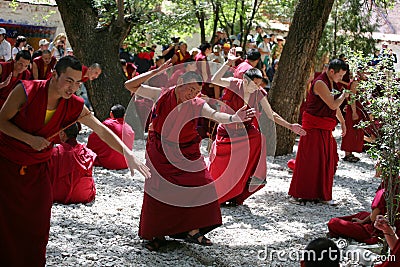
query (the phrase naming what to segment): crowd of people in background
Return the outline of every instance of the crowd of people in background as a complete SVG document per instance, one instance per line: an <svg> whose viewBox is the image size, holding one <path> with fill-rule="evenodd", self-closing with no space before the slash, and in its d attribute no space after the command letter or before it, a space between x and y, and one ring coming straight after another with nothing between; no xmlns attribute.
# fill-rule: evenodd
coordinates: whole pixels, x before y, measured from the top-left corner
<svg viewBox="0 0 400 267"><path fill-rule="evenodd" d="M306 99L299 122L290 123L273 111L268 103L267 96L277 71L285 40L281 35L267 34L261 26L256 26L254 35L246 35L246 47L242 48L241 35L229 35L219 28L211 43L202 43L198 47L189 49L188 44L175 35L157 55L157 45L140 44L141 51L133 55L128 49L128 43L123 43L119 51L121 67L128 81L124 84L134 98L142 128L133 129L124 122L125 107L118 105L111 107L110 118L101 123L90 114L91 106L83 83L97 79L102 74L102 68L97 62L83 67L73 55L73 50L67 46L67 36L61 32L51 41L41 38L38 51L34 51L24 36L17 36L14 47L6 40L6 29L0 28L0 106L0 121L5 123L1 128L0 143L6 146L15 145L30 148L20 154L33 156L28 165L46 162L51 170L48 185L32 192L47 194L52 189L54 199L41 199L44 209L38 211L43 218L31 220L33 224L45 223L37 228L41 231L40 241L30 235L21 239L19 245L9 248L8 262L18 262L15 247L26 247L29 242L37 242L38 250L26 259L43 263L48 234L49 205L53 202L64 203L88 203L94 199L96 191L92 175L93 165L115 170L137 168L146 177L145 188L157 188L144 193L139 235L149 241L144 247L154 252L166 244L166 236L205 246L213 245L205 235L222 224L220 205L238 206L243 204L246 199L265 186L266 174L266 158L265 137L261 132L259 117L262 111L273 121L301 136L296 160L290 161L293 175L288 194L296 204L305 204L310 201L334 205L332 193L333 179L339 159L336 142L331 134L339 120L343 139L341 148L345 153L344 161L356 162L360 159L352 153L362 153L364 146L364 132L354 127L360 120L371 120L360 112L360 102L346 102L350 93L357 94L358 83L364 78L363 73L349 73L349 68L344 55L331 60L323 71L310 75ZM331 237L351 237L361 242L376 243L378 237L391 236L391 247L399 248L396 230L387 227L380 216L386 214L383 188L379 187L371 211L331 219L328 225ZM165 186L159 176L173 184L187 187L206 186L206 191L184 196L190 199L214 196L213 201L194 207L178 207L160 201L156 196L160 187ZM130 152L133 146L135 131L147 131L146 166L137 162ZM32 142L21 130L16 131L15 125L32 134L42 131L27 121L32 115L42 116L46 121L40 122L49 140ZM27 168L34 169L36 178L42 174L42 166L35 167L27 166L16 155L13 163L2 159L2 164L15 166L6 176L11 180L15 175L24 175ZM397 55L383 44L382 49L373 56L370 65L375 66L386 57L397 64ZM206 166L198 148L201 138L209 138L213 144L210 148L210 163ZM86 124L95 131L89 137L87 146L76 141L81 126L76 120ZM163 141L172 151L178 146L186 156L171 160L160 147ZM36 111L28 116L21 114L19 108L28 101L24 109L31 111L33 102L38 104L43 113ZM174 128L162 129L170 114L174 115L174 126L181 125L183 134ZM0 221L0 226L14 224L13 231L17 232L22 228L17 216L9 221ZM74 90L58 93L58 87L63 87L61 76L74 86ZM186 164L186 158L195 162L189 169L199 168L192 172L178 168L176 162ZM5 246L13 243L11 235L0 231ZM63 119L57 111L60 102L65 112L73 112ZM0 186L20 188L13 182L2 181ZM250 154L245 157L244 141L249 141ZM49 96L37 91L44 88L56 94ZM3 147L0 151L0 157L4 158L10 151ZM65 106L61 99L70 99L73 106ZM310 245L322 243L332 245L324 239ZM20 80L27 89L26 100ZM53 96L52 106L44 100ZM53 115L64 123L54 123ZM44 151L44 161L36 151ZM193 114L202 118L191 121ZM29 204L15 209L29 209ZM18 141L10 138L22 134ZM338 95L331 94L335 90L341 91ZM317 266L302 262L303 266ZM236 156L232 164L231 153ZM40 100L32 98L40 94ZM177 113L175 107L184 110ZM53 142L60 145L49 147ZM173 66L173 72L166 71Z"/></svg>

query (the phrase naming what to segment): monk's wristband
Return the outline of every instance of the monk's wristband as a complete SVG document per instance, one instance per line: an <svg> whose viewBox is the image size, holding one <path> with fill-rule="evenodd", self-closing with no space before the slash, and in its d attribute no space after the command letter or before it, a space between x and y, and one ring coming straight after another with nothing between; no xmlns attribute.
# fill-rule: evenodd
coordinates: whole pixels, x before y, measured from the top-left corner
<svg viewBox="0 0 400 267"><path fill-rule="evenodd" d="M229 122L233 122L232 119L232 115L230 115L229 120Z"/></svg>

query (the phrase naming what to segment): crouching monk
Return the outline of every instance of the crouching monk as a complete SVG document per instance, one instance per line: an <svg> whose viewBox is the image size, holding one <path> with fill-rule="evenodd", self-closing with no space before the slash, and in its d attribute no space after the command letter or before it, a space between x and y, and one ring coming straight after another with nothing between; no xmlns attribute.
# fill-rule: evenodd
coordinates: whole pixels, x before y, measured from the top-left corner
<svg viewBox="0 0 400 267"><path fill-rule="evenodd" d="M166 61L159 69L148 72L134 78L125 83L126 87L133 93L149 98L157 102L153 108L151 124L149 128L149 136L146 149L146 163L150 168L152 178L145 180L145 189L139 229L139 237L151 241L146 244L146 249L155 250L166 243L165 236L169 236L180 239L184 239L189 242L207 246L212 245L211 241L204 235L222 224L220 209L212 178L207 169L199 148L200 138L196 130L197 117L203 116L214 120L220 123L232 123L251 119L255 113L253 109L242 108L232 115L215 111L202 99L198 97L202 87L202 77L195 72L188 72L179 77L176 87L165 89L141 85L144 81L166 68L170 62Z"/></svg>
<svg viewBox="0 0 400 267"><path fill-rule="evenodd" d="M22 81L12 90L0 112L0 168L1 172L0 185L0 266L28 266L32 267L45 266L46 258L46 246L48 241L52 200L52 191L50 179L49 162L52 151L52 142L60 130L77 121L81 122L96 131L113 149L125 154L132 170L137 169L146 177L150 175L148 168L134 157L132 153L111 130L101 124L83 104L83 100L74 95L81 83L82 71L82 65L74 56L61 57L57 64L50 80Z"/></svg>
<svg viewBox="0 0 400 267"><path fill-rule="evenodd" d="M96 155L93 151L87 148L85 144L78 143L76 139L80 129L80 123L74 123L66 129L60 132L60 136L61 144L54 147L52 153L50 164L51 179L53 195L53 202L64 204L81 203L88 203L94 200L96 192L94 180L92 175L94 163Z"/></svg>

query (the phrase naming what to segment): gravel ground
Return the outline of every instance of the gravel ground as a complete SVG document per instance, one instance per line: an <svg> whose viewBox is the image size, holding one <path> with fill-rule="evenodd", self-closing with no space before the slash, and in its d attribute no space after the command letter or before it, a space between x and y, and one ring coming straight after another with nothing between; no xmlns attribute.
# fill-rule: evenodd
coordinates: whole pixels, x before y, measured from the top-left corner
<svg viewBox="0 0 400 267"><path fill-rule="evenodd" d="M333 194L334 199L340 202L339 206L333 207L321 204L308 204L303 206L290 203L287 193L289 188L291 176L286 166L287 160L296 156L292 154L275 158L268 166L268 184L239 207L222 208L223 225L207 235L215 244L209 248L173 240L158 252L150 252L143 248L143 243L137 235L143 192L144 178L136 173L132 178L127 170L111 171L96 167L94 173L97 190L96 200L88 205L53 205L50 238L47 250L47 266L228 266L298 266L297 253L307 245L314 238L325 236L327 229L326 223L330 218L352 214L364 210L370 211L370 204L380 181L374 177L374 164L366 154L359 154L361 160L357 163L350 163L340 160L334 183ZM144 160L144 140L136 140L134 152L140 159ZM85 127L81 140L85 140L89 132ZM343 248L349 240L338 240ZM339 141L340 130L333 132ZM339 150L339 157L343 157L344 153Z"/></svg>

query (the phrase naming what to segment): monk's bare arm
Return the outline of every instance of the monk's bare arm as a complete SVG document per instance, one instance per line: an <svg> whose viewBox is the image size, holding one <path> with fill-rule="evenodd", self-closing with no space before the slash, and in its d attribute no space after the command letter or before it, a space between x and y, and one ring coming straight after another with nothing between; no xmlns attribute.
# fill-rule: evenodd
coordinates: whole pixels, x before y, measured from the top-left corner
<svg viewBox="0 0 400 267"><path fill-rule="evenodd" d="M108 128L101 123L97 118L93 116L91 112L84 106L78 121L84 124L93 130L100 138L102 140L113 149L118 152L125 156L128 162L128 165L130 168L133 175L133 169L137 169L146 178L150 177L150 173L148 168L144 164L137 160L133 153L122 141L117 135Z"/></svg>
<svg viewBox="0 0 400 267"><path fill-rule="evenodd" d="M171 60L169 60L164 63L158 68L154 70L149 71L134 77L131 79L125 82L125 87L132 93L136 93L140 86L149 79L154 76L171 66Z"/></svg>
<svg viewBox="0 0 400 267"><path fill-rule="evenodd" d="M319 80L315 83L314 88L314 93L320 96L320 97L330 109L335 110L342 104L345 99L350 94L343 92L336 100L324 82Z"/></svg>
<svg viewBox="0 0 400 267"><path fill-rule="evenodd" d="M37 80L38 78L38 68L36 63L34 62L33 61L32 68L32 72L34 80Z"/></svg>
<svg viewBox="0 0 400 267"><path fill-rule="evenodd" d="M163 89L146 85L141 85L138 89L137 87L136 94L143 97L144 97L153 101L154 102L156 102L158 99Z"/></svg>
<svg viewBox="0 0 400 267"><path fill-rule="evenodd" d="M230 78L223 78L223 75L229 70L229 66L233 64L233 63L239 58L235 56L230 52L228 55L228 60L224 62L214 75L213 75L211 79L211 83L216 84L222 87L227 87L229 86L232 79Z"/></svg>
<svg viewBox="0 0 400 267"><path fill-rule="evenodd" d="M253 108L249 109L248 110L246 106L244 106L240 109L233 115L227 114L228 113L219 112L210 107L207 103L205 103L202 108L201 115L204 117L209 118L219 123L223 124L227 124L235 122L241 122L249 120L255 115L255 111Z"/></svg>
<svg viewBox="0 0 400 267"><path fill-rule="evenodd" d="M17 113L22 106L26 101L26 95L23 86L19 83L10 94L7 99L0 111L0 131L12 137L29 145L34 149L39 151L47 147L51 143L42 137L32 135L22 130L17 126L10 121Z"/></svg>
<svg viewBox="0 0 400 267"><path fill-rule="evenodd" d="M345 120L340 110L340 109L339 107L336 111L336 118L337 118L341 125L342 132L341 136L344 137L347 131L346 124L345 125Z"/></svg>
<svg viewBox="0 0 400 267"><path fill-rule="evenodd" d="M268 117L276 123L288 129L293 131L295 133L301 135L306 135L306 132L298 123L292 124L288 122L280 116L280 115L273 111L267 99L267 95L261 99L261 105L264 111Z"/></svg>

